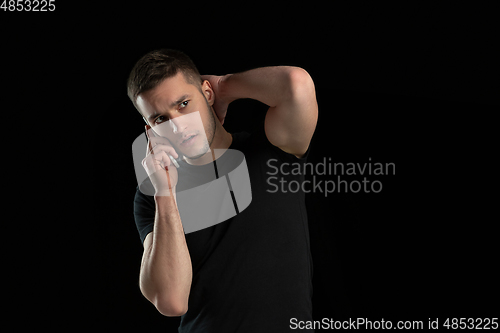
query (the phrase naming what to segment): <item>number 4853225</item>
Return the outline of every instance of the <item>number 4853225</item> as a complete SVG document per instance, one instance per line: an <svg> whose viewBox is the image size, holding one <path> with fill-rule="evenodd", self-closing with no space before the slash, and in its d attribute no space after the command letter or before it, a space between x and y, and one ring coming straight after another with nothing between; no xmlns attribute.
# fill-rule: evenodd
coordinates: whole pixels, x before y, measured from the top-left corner
<svg viewBox="0 0 500 333"><path fill-rule="evenodd" d="M4 0L0 8L5 11L54 11L56 7L55 6L55 0Z"/></svg>

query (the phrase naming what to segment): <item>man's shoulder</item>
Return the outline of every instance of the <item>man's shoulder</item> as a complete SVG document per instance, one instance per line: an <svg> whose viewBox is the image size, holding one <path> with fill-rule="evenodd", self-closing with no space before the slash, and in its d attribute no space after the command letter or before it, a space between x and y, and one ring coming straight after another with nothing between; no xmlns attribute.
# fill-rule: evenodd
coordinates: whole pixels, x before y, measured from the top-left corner
<svg viewBox="0 0 500 333"><path fill-rule="evenodd" d="M248 147L252 147L256 145L266 145L268 142L264 129L260 130L252 131L247 131L233 132L231 133L233 137L233 141L229 149L236 149Z"/></svg>
<svg viewBox="0 0 500 333"><path fill-rule="evenodd" d="M231 133L232 137L232 142L230 146L230 149L236 149L240 146L245 144L251 139L252 135L252 133L245 131L242 131L238 132L233 132Z"/></svg>

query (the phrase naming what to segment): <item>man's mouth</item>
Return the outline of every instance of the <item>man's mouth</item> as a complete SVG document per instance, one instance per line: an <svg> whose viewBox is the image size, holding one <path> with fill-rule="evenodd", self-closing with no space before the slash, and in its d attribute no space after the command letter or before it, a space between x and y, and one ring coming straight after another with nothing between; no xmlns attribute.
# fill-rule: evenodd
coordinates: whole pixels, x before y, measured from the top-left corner
<svg viewBox="0 0 500 333"><path fill-rule="evenodd" d="M195 138L198 135L192 134L194 135L190 135L185 138L181 143L182 146L187 146L193 143Z"/></svg>

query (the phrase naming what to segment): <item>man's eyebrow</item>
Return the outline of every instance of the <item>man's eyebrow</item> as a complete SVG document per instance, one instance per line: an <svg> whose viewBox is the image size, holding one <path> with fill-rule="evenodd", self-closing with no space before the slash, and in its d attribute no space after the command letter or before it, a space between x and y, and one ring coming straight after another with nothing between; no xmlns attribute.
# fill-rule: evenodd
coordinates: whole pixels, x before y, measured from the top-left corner
<svg viewBox="0 0 500 333"><path fill-rule="evenodd" d="M182 96L172 103L171 102L170 107L174 107L179 104L183 102L183 101L189 97L191 96L187 94L186 94Z"/></svg>
<svg viewBox="0 0 500 333"><path fill-rule="evenodd" d="M156 111L155 113L149 116L148 115L148 120L152 120L153 119L159 115Z"/></svg>
<svg viewBox="0 0 500 333"><path fill-rule="evenodd" d="M190 95L188 94L184 94L186 95L183 95L175 101L170 104L171 109L172 108L181 103L186 99L190 97ZM155 112L155 113L149 116L148 115L148 120L151 120L155 118L160 115L159 113Z"/></svg>

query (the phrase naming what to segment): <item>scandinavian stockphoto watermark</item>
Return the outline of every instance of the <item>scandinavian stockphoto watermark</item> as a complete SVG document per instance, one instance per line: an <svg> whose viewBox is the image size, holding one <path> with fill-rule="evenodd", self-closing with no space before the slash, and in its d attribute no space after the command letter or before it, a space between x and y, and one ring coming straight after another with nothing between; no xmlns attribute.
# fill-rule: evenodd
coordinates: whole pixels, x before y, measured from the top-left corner
<svg viewBox="0 0 500 333"><path fill-rule="evenodd" d="M297 162L293 163L281 162L276 159L269 159L267 162L267 192L272 193L282 192L281 193L304 191L306 193L323 193L326 197L331 193L378 193L382 191L383 187L382 181L377 176L395 175L395 163L387 163L373 162L370 156L368 162L356 163L333 162L331 157L328 158L324 157L322 161L318 163L305 162L301 163ZM290 179L300 175L303 175L302 180ZM359 176L363 176L363 179L351 179ZM320 179L325 177L334 179Z"/></svg>

